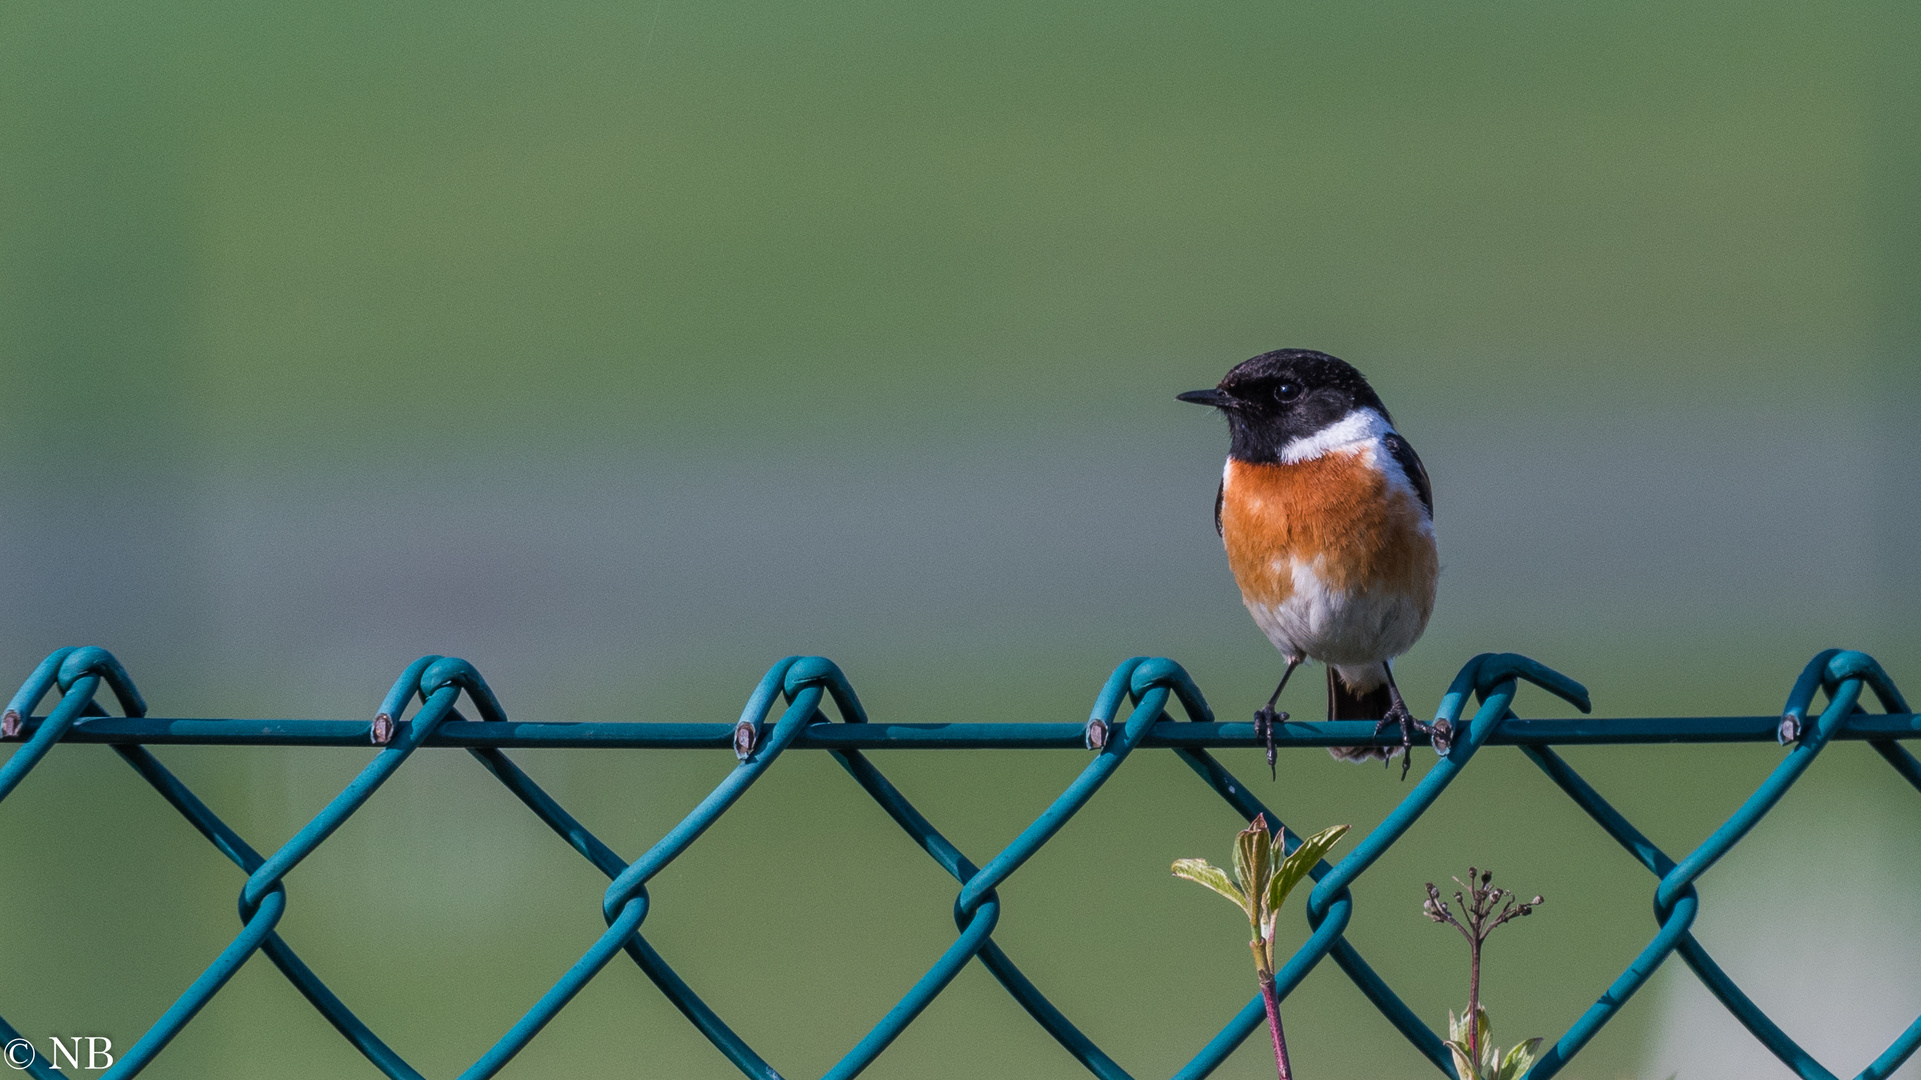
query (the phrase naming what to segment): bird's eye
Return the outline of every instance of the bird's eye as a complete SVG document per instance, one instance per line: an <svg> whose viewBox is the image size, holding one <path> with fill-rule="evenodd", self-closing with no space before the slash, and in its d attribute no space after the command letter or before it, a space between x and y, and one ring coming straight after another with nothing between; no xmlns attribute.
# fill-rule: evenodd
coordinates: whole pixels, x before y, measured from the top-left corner
<svg viewBox="0 0 1921 1080"><path fill-rule="evenodd" d="M1301 384L1290 382L1281 382L1274 388L1274 396L1277 401L1284 404L1294 402L1302 396L1303 390Z"/></svg>

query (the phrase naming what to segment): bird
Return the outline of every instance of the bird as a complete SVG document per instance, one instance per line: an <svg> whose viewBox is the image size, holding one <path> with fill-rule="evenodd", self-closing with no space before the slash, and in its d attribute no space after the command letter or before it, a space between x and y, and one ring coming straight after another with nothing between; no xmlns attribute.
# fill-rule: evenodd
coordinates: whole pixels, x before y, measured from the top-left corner
<svg viewBox="0 0 1921 1080"><path fill-rule="evenodd" d="M1402 780L1406 779L1414 732L1427 733L1438 753L1446 755L1453 732L1445 718L1431 725L1413 717L1394 681L1391 662L1418 642L1432 614L1439 571L1431 484L1425 467L1366 378L1349 363L1320 351L1288 348L1263 353L1234 366L1214 388L1177 394L1177 400L1216 408L1227 419L1231 441L1214 507L1214 523L1248 612L1286 662L1274 694L1254 716L1256 736L1264 739L1271 774L1275 767L1274 725L1289 716L1273 709L1294 671L1308 659L1326 664L1329 720L1377 720L1375 734L1397 725L1402 737L1399 746L1330 747L1335 758L1357 762L1403 755Z"/></svg>

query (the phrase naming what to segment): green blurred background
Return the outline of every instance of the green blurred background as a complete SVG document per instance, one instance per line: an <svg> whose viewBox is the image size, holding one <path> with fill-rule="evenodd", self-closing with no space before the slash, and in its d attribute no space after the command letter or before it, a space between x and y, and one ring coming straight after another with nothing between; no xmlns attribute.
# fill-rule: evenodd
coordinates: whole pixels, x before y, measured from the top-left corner
<svg viewBox="0 0 1921 1080"><path fill-rule="evenodd" d="M1114 663L1140 652L1178 658L1227 716L1257 705L1278 664L1239 606L1207 517L1225 440L1217 420L1171 401L1249 355L1286 344L1331 350L1368 373L1434 474L1445 574L1434 624L1400 671L1424 710L1472 653L1519 649L1588 683L1601 715L1773 713L1807 657L1830 644L1868 649L1917 691L1921 470L1910 419L1921 394L1921 20L1912 4L776 4L20 2L0 12L0 555L0 659L20 678L52 647L93 642L121 656L160 715L364 717L417 654L469 657L519 719L730 720L767 664L796 651L835 657L883 720L1078 720ZM480 1054L598 933L600 879L462 754L426 751L292 877L284 934L357 1012L428 1076L451 1075ZM869 1027L950 941L953 886L823 755L794 754L655 884L649 938L787 1076L817 1076ZM107 1034L124 1049L232 936L239 876L103 747L61 747L0 808L0 1010L27 1034ZM1252 993L1241 932L1226 905L1165 875L1173 857L1224 858L1236 820L1170 755L1142 754L1008 887L998 939L1065 1011L1139 1077L1170 1074ZM1921 1009L1921 803L1867 750L1837 746L1738 853L1704 879L1700 934L1728 969L1838 1073L1853 1074ZM1476 862L1550 902L1492 945L1488 996L1499 1036L1557 1035L1651 935L1650 880L1513 751L1490 752L1359 886L1351 939L1434 1025L1463 997L1459 939L1420 918L1421 885ZM732 1068L621 958L503 1076L727 1077ZM254 960L146 1076L375 1076L264 960ZM1787 1076L1674 964L1565 1074L1589 1080ZM726 754L544 752L518 760L626 857L644 851L728 769ZM999 850L1085 763L1079 753L877 755L918 805L978 861ZM1697 844L1780 757L1776 748L1587 750L1568 755L1672 853ZM869 1071L872 1077L1075 1076L1079 1069L975 967ZM160 756L259 848L279 845L365 763L370 752L168 748ZM1329 964L1287 1006L1301 1074L1327 1079L1433 1075ZM1406 787L1304 751L1258 790L1297 827L1377 823ZM1252 1042L1219 1075L1272 1075ZM1283 703L1313 717L1314 678ZM1250 781L1257 754L1224 755Z"/></svg>

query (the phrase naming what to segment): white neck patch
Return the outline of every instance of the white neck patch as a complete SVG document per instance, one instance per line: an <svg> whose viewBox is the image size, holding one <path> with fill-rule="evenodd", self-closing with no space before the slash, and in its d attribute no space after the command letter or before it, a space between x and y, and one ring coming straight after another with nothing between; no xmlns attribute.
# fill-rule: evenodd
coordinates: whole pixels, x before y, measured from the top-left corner
<svg viewBox="0 0 1921 1080"><path fill-rule="evenodd" d="M1373 408L1357 408L1340 420L1309 436L1293 439L1280 450L1280 462L1290 464L1313 460L1335 451L1355 451L1394 431L1385 418Z"/></svg>

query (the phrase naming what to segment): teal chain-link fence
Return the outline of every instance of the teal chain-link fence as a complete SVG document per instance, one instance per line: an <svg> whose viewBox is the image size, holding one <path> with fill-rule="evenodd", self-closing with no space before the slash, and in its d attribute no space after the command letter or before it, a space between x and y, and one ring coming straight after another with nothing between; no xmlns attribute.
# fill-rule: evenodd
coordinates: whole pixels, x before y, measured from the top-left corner
<svg viewBox="0 0 1921 1080"><path fill-rule="evenodd" d="M1282 823L1209 753L1209 748L1255 746L1252 723L1219 723L1182 667L1166 659L1130 658L1107 679L1087 723L871 724L851 686L833 662L817 657L787 657L762 678L737 723L522 723L510 721L476 670L461 659L425 656L403 672L372 721L173 720L149 717L140 694L116 660L100 648L59 649L38 666L0 718L0 736L22 742L0 769L0 801L61 741L107 743L248 877L239 897L242 931L104 1076L131 1077L145 1069L255 952L262 952L353 1046L389 1078L421 1078L337 997L274 930L287 905L283 878L317 848L423 745L463 747L559 836L612 880L600 899L608 930L460 1079L495 1075L619 953L625 952L698 1030L748 1077L772 1080L780 1075L704 1003L640 932L649 911L648 882L680 855L786 752L825 749L960 886L954 908L957 938L886 1015L825 1076L851 1079L873 1063L970 962L981 962L1024 1009L1093 1075L1109 1080L1129 1077L1031 982L992 938L1001 910L996 890L1058 832L1137 750L1171 750L1242 816ZM1325 958L1333 961L1439 1073L1455 1075L1441 1037L1420 1021L1343 936L1354 906L1348 887L1402 837L1486 745L1515 745L1655 877L1656 933L1630 965L1527 1074L1540 1080L1557 1074L1675 953L1742 1024L1800 1078L1836 1078L1796 1044L1727 976L1690 932L1699 904L1693 882L1752 830L1833 740L1865 740L1919 790L1921 765L1897 740L1921 737L1921 722L1872 658L1835 649L1816 656L1799 676L1781 716L1636 720L1521 720L1510 709L1522 680L1589 711L1587 691L1571 680L1518 654L1483 654L1462 667L1437 711L1458 729L1453 747L1382 822L1337 863L1320 865L1304 912L1312 933L1277 974L1283 997ZM1793 747L1757 790L1695 850L1677 861L1659 849L1564 761L1556 745L1768 741L1779 738ZM596 838L511 761L505 750L538 747L735 749L740 763L691 813L640 858L629 863ZM868 749L958 748L1092 749L1089 764L1045 812L984 866L968 860L864 756ZM214 814L145 748L156 743L365 746L370 739L386 749L282 848L264 857ZM1205 1077L1266 1021L1256 995L1181 1069L1175 1080ZM1282 746L1362 745L1382 741L1367 723L1289 723L1276 733ZM1919 1018L1857 1076L1887 1078L1921 1045ZM109 689L125 716L110 716L95 698ZM56 688L61 697L44 718L31 711ZM26 1072L43 1080L62 1074L38 1060ZM1869 691L1885 711L1871 715L1859 705ZM469 720L455 708L464 693L478 719ZM19 1036L0 1018L0 1041ZM1817 691L1829 702L1811 718ZM821 711L830 698L840 721Z"/></svg>

